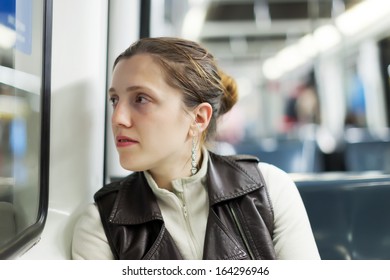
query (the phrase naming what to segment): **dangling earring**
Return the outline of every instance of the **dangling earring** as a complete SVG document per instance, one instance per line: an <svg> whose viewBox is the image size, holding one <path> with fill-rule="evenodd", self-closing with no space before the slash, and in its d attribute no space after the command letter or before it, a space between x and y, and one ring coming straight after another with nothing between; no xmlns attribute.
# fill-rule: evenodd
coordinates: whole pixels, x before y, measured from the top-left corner
<svg viewBox="0 0 390 280"><path fill-rule="evenodd" d="M192 142L191 157L191 174L194 175L197 173L198 169L197 170L196 155L196 137L195 134L192 138Z"/></svg>

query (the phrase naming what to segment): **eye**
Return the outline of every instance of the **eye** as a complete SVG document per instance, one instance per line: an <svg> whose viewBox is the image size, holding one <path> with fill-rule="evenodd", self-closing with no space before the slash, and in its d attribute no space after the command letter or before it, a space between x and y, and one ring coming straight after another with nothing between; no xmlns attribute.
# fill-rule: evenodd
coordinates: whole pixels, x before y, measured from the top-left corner
<svg viewBox="0 0 390 280"><path fill-rule="evenodd" d="M109 101L114 108L115 108L118 102L119 98L116 96L110 96L109 99Z"/></svg>
<svg viewBox="0 0 390 280"><path fill-rule="evenodd" d="M139 95L137 95L135 99L135 103L141 104L145 104L149 102L149 99L145 96L141 94Z"/></svg>

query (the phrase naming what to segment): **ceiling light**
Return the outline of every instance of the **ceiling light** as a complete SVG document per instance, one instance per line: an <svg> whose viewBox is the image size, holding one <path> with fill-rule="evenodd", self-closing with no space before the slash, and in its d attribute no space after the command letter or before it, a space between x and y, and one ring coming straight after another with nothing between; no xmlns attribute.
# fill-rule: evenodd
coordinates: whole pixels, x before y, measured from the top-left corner
<svg viewBox="0 0 390 280"><path fill-rule="evenodd" d="M313 34L313 37L319 50L321 51L325 51L330 49L334 47L340 43L341 41L341 36L338 30L332 25L324 25L315 30Z"/></svg>
<svg viewBox="0 0 390 280"><path fill-rule="evenodd" d="M371 0L369 1L364 1L337 17L335 21L336 25L341 32L345 35L350 36L354 35L368 27L373 25L381 20L384 16L389 16L390 10L390 1L386 0Z"/></svg>

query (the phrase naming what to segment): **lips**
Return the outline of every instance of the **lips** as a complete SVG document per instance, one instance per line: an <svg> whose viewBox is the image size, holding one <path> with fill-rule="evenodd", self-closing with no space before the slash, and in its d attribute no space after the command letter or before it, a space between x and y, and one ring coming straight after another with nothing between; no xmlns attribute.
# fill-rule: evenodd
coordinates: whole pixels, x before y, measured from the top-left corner
<svg viewBox="0 0 390 280"><path fill-rule="evenodd" d="M117 136L116 139L116 146L119 147L125 147L133 145L138 143L139 142L129 137L123 136Z"/></svg>

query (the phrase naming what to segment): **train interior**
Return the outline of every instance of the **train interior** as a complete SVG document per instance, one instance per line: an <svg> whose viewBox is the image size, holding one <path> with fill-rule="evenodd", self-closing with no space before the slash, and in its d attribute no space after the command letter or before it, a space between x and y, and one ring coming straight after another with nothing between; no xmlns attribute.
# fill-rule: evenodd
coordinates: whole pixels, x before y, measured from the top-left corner
<svg viewBox="0 0 390 280"><path fill-rule="evenodd" d="M70 247L73 227L78 217L98 189L115 178L126 176L130 172L120 167L111 133L107 89L114 59L125 48L140 37L179 36L200 42L214 55L220 67L237 80L240 97L238 103L219 122L216 140L208 148L220 154L251 154L263 161L273 164L290 174L296 183L305 205L322 259L340 260L363 259L390 259L390 96L390 2L378 0L120 0L38 0L2 0L0 4L0 259L70 259Z"/></svg>

